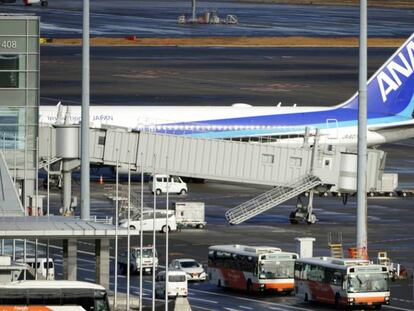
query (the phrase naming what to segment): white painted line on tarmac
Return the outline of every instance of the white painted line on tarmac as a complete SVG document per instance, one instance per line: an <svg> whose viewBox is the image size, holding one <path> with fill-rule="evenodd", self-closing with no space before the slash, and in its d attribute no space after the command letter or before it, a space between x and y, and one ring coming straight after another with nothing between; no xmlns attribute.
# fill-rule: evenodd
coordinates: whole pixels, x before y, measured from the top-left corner
<svg viewBox="0 0 414 311"><path fill-rule="evenodd" d="M270 310L275 310L284 311L288 309L280 309L282 308L268 306L267 308L272 309Z"/></svg>
<svg viewBox="0 0 414 311"><path fill-rule="evenodd" d="M253 310L253 308L251 307L242 306L238 306L239 308L249 310Z"/></svg>
<svg viewBox="0 0 414 311"><path fill-rule="evenodd" d="M212 309L199 306L191 306L192 309L197 309L209 311L217 311L216 309Z"/></svg>
<svg viewBox="0 0 414 311"><path fill-rule="evenodd" d="M409 309L397 307L386 305L384 305L383 308L388 308L398 310L409 311L413 311L414 309Z"/></svg>
<svg viewBox="0 0 414 311"><path fill-rule="evenodd" d="M192 297L188 297L189 300L195 300L211 303L218 304L219 302L217 301L205 299L198 298Z"/></svg>
<svg viewBox="0 0 414 311"><path fill-rule="evenodd" d="M277 303L264 301L249 298L236 296L233 296L221 293L211 292L203 290L193 288L191 289L194 293L194 291L207 294L219 296L232 298L233 299L237 299L239 300L260 303L265 305L278 307L287 308L298 310L306 310L304 311L312 310L317 311L317 309L308 308L304 308L290 305Z"/></svg>
<svg viewBox="0 0 414 311"><path fill-rule="evenodd" d="M231 311L241 311L238 309L229 308L225 307L224 310Z"/></svg>

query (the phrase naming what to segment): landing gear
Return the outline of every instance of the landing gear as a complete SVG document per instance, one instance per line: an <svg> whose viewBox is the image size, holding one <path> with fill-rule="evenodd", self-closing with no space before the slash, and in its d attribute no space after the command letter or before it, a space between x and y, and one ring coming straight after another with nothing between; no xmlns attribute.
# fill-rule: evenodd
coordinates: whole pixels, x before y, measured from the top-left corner
<svg viewBox="0 0 414 311"><path fill-rule="evenodd" d="M305 194L305 196L307 200L306 204L303 203L301 195L300 197L299 195L298 200L296 206L296 210L290 214L289 219L292 225L293 224L297 224L301 221L303 221L309 224L313 224L317 222L318 220L313 212L313 199L314 193L312 189L306 196Z"/></svg>

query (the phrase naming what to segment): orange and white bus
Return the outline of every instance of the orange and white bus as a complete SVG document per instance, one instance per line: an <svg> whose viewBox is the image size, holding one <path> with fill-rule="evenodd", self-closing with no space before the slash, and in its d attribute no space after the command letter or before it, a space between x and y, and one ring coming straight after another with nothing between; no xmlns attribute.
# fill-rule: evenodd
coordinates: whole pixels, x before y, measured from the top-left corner
<svg viewBox="0 0 414 311"><path fill-rule="evenodd" d="M273 291L282 292L293 292L294 286L294 263L298 256L296 253L284 252L279 248L262 246L228 245L218 245L209 247L208 263L209 271L209 279L211 283L215 284L219 287L225 287L234 289L245 290L248 292Z"/></svg>
<svg viewBox="0 0 414 311"><path fill-rule="evenodd" d="M388 267L387 266L374 264L367 260L357 259L339 259L327 257L315 257L311 258L298 259L295 264L295 295L302 301L308 302L313 301L328 303L333 304L337 307L370 306L380 309L383 304L389 304L390 300L389 279Z"/></svg>

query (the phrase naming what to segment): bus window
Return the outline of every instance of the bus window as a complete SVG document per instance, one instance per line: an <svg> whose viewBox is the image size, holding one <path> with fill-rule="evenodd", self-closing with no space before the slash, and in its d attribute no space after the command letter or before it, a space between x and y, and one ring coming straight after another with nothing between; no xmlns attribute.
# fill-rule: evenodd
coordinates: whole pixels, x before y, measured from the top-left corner
<svg viewBox="0 0 414 311"><path fill-rule="evenodd" d="M332 282L331 282L333 285L340 286L342 285L342 282L343 278L341 273L339 272L335 272L332 278Z"/></svg>
<svg viewBox="0 0 414 311"><path fill-rule="evenodd" d="M386 273L366 274L361 273L361 274L350 275L348 278L348 292L354 292L352 293L361 292L389 291L388 282L388 276Z"/></svg>

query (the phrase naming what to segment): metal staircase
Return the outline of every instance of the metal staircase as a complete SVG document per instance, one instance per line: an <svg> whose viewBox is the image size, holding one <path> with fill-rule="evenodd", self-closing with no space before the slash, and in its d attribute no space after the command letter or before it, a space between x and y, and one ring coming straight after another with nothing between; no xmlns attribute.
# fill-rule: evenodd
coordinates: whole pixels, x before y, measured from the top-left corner
<svg viewBox="0 0 414 311"><path fill-rule="evenodd" d="M230 224L239 224L284 202L321 184L321 181L318 177L310 175L305 175L283 187L276 187L242 204L227 211L225 215Z"/></svg>
<svg viewBox="0 0 414 311"><path fill-rule="evenodd" d="M340 232L337 233L337 238L336 242L333 242L332 235L332 234L330 231L328 234L328 245L330 250L331 256L331 257L336 258L342 258L344 257L343 246L342 237L342 233Z"/></svg>

